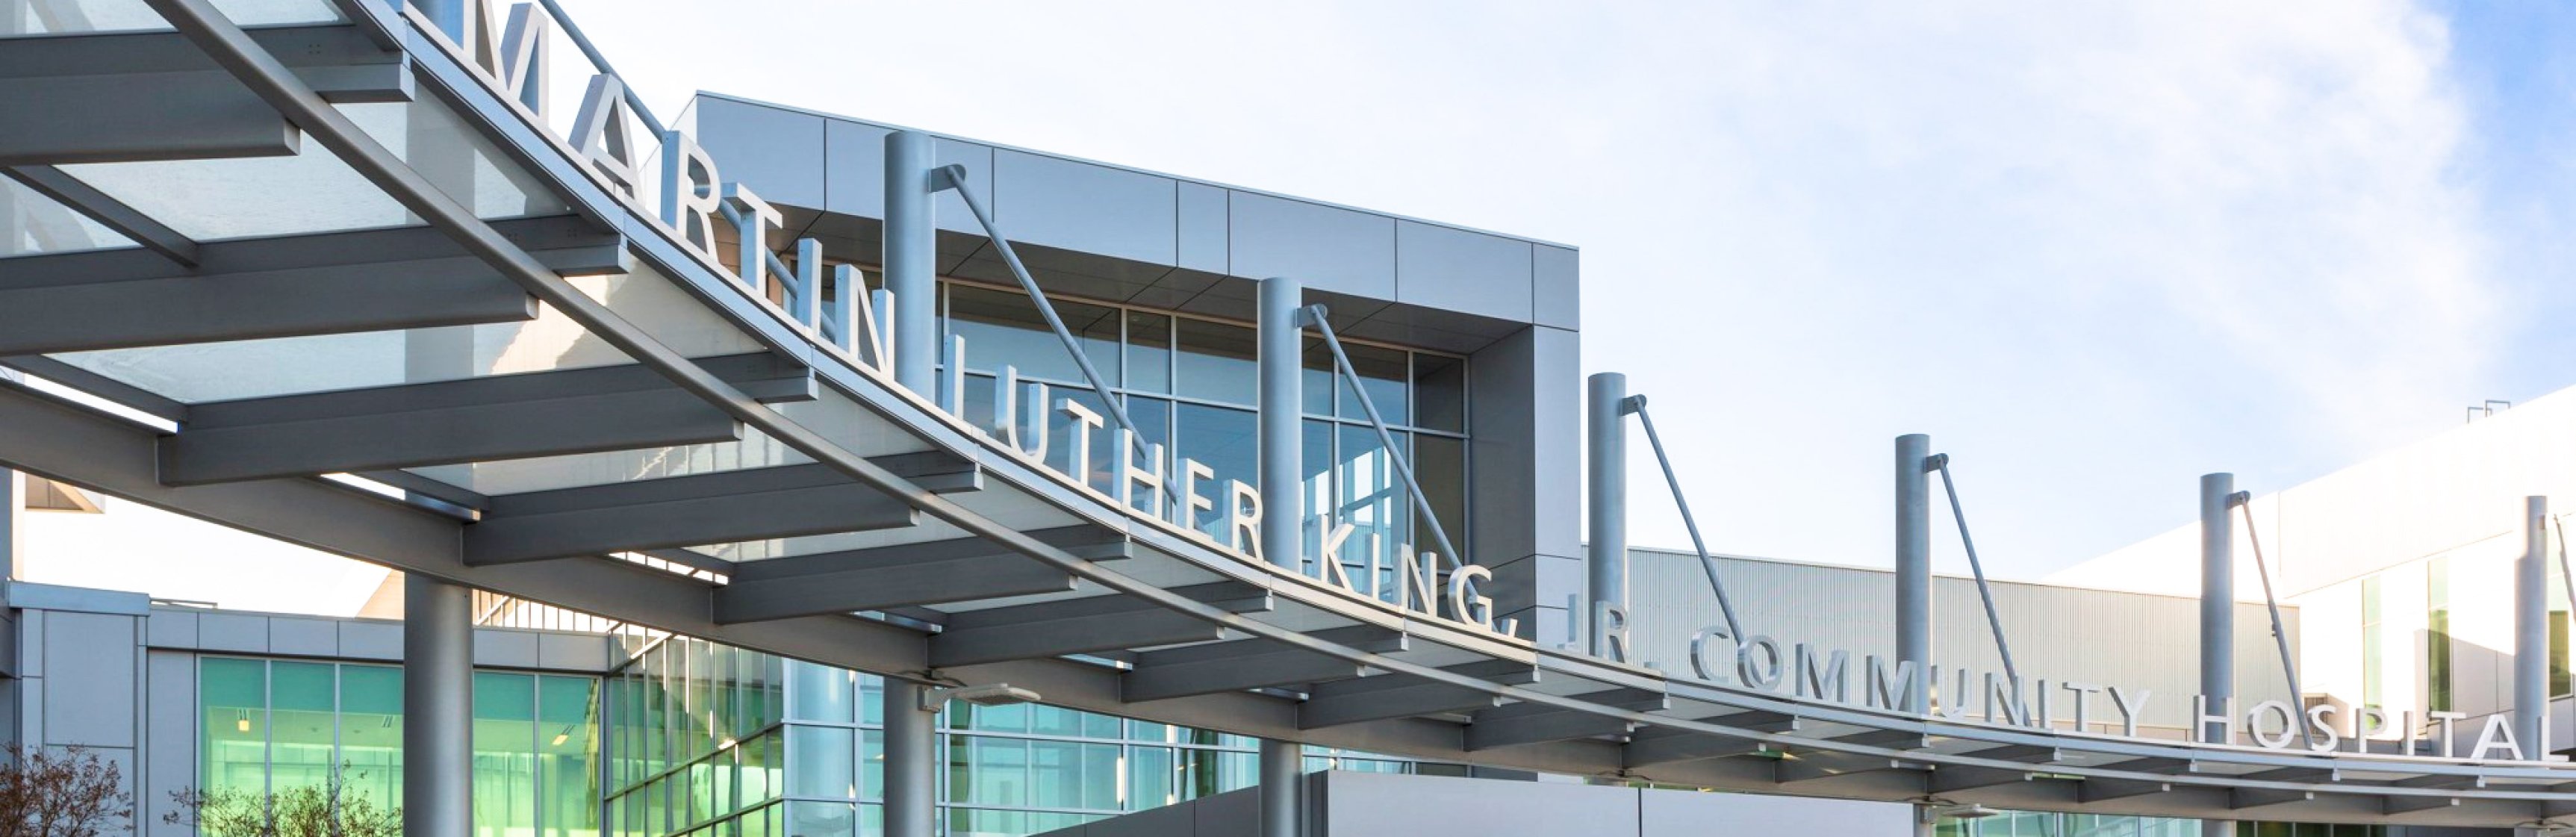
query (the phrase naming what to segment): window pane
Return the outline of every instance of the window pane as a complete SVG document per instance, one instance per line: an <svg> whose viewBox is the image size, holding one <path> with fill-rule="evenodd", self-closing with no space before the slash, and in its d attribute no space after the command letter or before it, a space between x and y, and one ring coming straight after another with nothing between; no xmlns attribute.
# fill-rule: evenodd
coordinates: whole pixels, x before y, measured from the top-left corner
<svg viewBox="0 0 2576 837"><path fill-rule="evenodd" d="M959 736L952 739L951 753L952 763L952 801L1004 806L1024 806L1029 804L1029 741L1010 739Z"/></svg>
<svg viewBox="0 0 2576 837"><path fill-rule="evenodd" d="M1124 806L1129 810L1142 810L1172 804L1179 801L1175 795L1175 768L1171 749L1156 747L1137 747L1132 750L1129 767L1128 796Z"/></svg>
<svg viewBox="0 0 2576 837"><path fill-rule="evenodd" d="M1163 474L1176 473L1172 465L1171 436L1171 418L1172 402L1163 399L1140 396L1121 396L1129 417L1146 444L1162 446L1162 463L1156 467L1153 454L1132 444L1121 450L1115 441L1118 437L1117 422L1113 416L1108 419L1111 456L1124 456L1139 470L1154 470L1158 467ZM1138 485L1131 488L1130 502L1135 508L1160 515L1160 510L1154 509L1155 495L1149 486ZM1166 478L1162 493L1162 501L1167 508L1174 500L1172 493L1177 487L1177 482ZM1113 483L1108 486L1112 497L1116 495L1117 485Z"/></svg>
<svg viewBox="0 0 2576 837"><path fill-rule="evenodd" d="M1255 333L1251 328L1207 321L1183 318L1176 323L1179 345L1177 390L1183 396L1249 406L1255 404L1257 398Z"/></svg>
<svg viewBox="0 0 2576 837"><path fill-rule="evenodd" d="M1303 342L1301 349L1301 373L1300 391L1303 412L1308 415L1326 417L1334 415L1333 405L1337 399L1348 400L1351 396L1340 389L1337 364L1329 348L1320 337L1308 337Z"/></svg>
<svg viewBox="0 0 2576 837"><path fill-rule="evenodd" d="M1169 393L1171 387L1172 317L1140 312L1129 312L1126 316L1125 388L1140 391Z"/></svg>
<svg viewBox="0 0 2576 837"><path fill-rule="evenodd" d="M788 661L788 675L794 695L792 717L798 720L846 724L852 722L851 672L801 661Z"/></svg>
<svg viewBox="0 0 2576 837"><path fill-rule="evenodd" d="M1467 444L1464 440L1428 435L1416 435L1411 438L1416 449L1413 467L1429 503L1456 549L1473 550L1466 540ZM1437 540L1428 525L1418 522L1411 537L1417 552L1436 549ZM1464 560L1463 556L1446 556L1451 560Z"/></svg>
<svg viewBox="0 0 2576 837"><path fill-rule="evenodd" d="M1335 423L1313 420L1301 421L1302 436L1301 443L1304 524L1300 527L1302 552L1298 564L1299 572L1311 572L1304 567L1306 558L1318 554L1319 527L1312 524L1316 518L1332 513L1337 507L1336 482L1334 478L1336 457L1333 447L1337 435Z"/></svg>
<svg viewBox="0 0 2576 837"><path fill-rule="evenodd" d="M265 792L266 738L268 733L266 663L255 660L207 658L201 662L200 696L205 734L204 767L200 778L206 790L229 789Z"/></svg>
<svg viewBox="0 0 2576 837"><path fill-rule="evenodd" d="M1415 403L1415 421L1420 427L1453 432L1466 432L1467 389L1466 362L1462 359L1426 354L1414 354L1413 392Z"/></svg>
<svg viewBox="0 0 2576 837"><path fill-rule="evenodd" d="M849 803L797 802L788 803L787 837L849 837L854 834L855 815L853 806Z"/></svg>
<svg viewBox="0 0 2576 837"><path fill-rule="evenodd" d="M1024 293L953 284L949 285L949 334L966 337L967 369L996 374L1004 364L1015 367L1022 376L1071 383L1088 383L1034 303ZM1080 342L1086 355L1113 387L1119 385L1118 342L1119 309L1057 299L1050 302Z"/></svg>
<svg viewBox="0 0 2576 837"><path fill-rule="evenodd" d="M1084 799L1081 753L1083 745L1067 742L1038 741L1029 743L1031 772L1032 805L1043 808L1082 808Z"/></svg>
<svg viewBox="0 0 2576 837"><path fill-rule="evenodd" d="M1121 758L1120 748L1114 745L1098 745L1089 744L1080 746L1080 757L1082 762L1081 797L1079 807L1096 810L1113 811L1120 809L1120 802L1116 794Z"/></svg>
<svg viewBox="0 0 2576 837"><path fill-rule="evenodd" d="M1360 386L1384 420L1395 427L1410 424L1407 390L1410 357L1404 351L1373 346L1344 343L1344 348L1354 369L1360 377ZM1366 412L1356 398L1351 396L1346 381L1341 384L1345 388L1336 392L1340 417L1351 420L1366 420Z"/></svg>
<svg viewBox="0 0 2576 837"><path fill-rule="evenodd" d="M554 837L588 837L599 833L598 820L600 791L595 767L598 751L597 732L598 681L591 678L547 675L539 678L538 717L540 738L538 746L542 798L539 815L545 834Z"/></svg>
<svg viewBox="0 0 2576 837"><path fill-rule="evenodd" d="M401 805L402 759L402 676L400 668L343 664L339 669L340 711L340 761L348 766L348 793L365 797L387 809Z"/></svg>
<svg viewBox="0 0 2576 837"><path fill-rule="evenodd" d="M1047 409L1048 439L1045 463L1060 473L1078 476L1093 488L1106 492L1114 491L1110 468L1116 461L1114 447L1116 441L1114 420L1098 395L1086 389L1054 388L1049 392ZM1066 400L1077 403L1099 419L1097 425L1077 418L1061 408ZM1076 467L1076 460L1081 460L1081 468Z"/></svg>
<svg viewBox="0 0 2576 837"><path fill-rule="evenodd" d="M954 710L964 708L967 721L962 728L983 731L1018 733L1028 733L1031 704L1012 704L984 706L952 702L950 715L953 719L958 714Z"/></svg>
<svg viewBox="0 0 2576 837"><path fill-rule="evenodd" d="M792 796L852 799L856 791L853 761L854 743L851 729L791 726L787 728L790 759L786 777Z"/></svg>
<svg viewBox="0 0 2576 837"><path fill-rule="evenodd" d="M330 769L335 764L336 688L333 665L279 661L270 663L270 702L272 722L270 732L271 781L274 791L301 786L321 786L327 782Z"/></svg>
<svg viewBox="0 0 2576 837"><path fill-rule="evenodd" d="M1182 403L1175 408L1179 456L1207 466L1214 475L1192 489L1197 496L1208 501L1210 508L1196 512L1195 528L1215 536L1221 543L1225 541L1224 527L1230 499L1229 479L1251 486L1258 485L1257 414L1251 411ZM1181 490L1176 482L1174 492Z"/></svg>
<svg viewBox="0 0 2576 837"><path fill-rule="evenodd" d="M860 792L862 800L881 800L884 794L884 732L877 730L868 730L861 733L862 750L860 756L862 775Z"/></svg>
<svg viewBox="0 0 2576 837"><path fill-rule="evenodd" d="M478 837L503 837L536 831L536 747L537 741L535 676L477 671L474 680L474 727L472 735L474 771L472 791L474 831Z"/></svg>
<svg viewBox="0 0 2576 837"><path fill-rule="evenodd" d="M1031 730L1037 734L1069 737L1079 735L1081 713L1075 710L1039 704L1033 706L1031 712Z"/></svg>
<svg viewBox="0 0 2576 837"><path fill-rule="evenodd" d="M1355 583L1365 576L1373 556L1379 565L1393 565L1392 558L1409 539L1410 499L1403 489L1387 452L1373 429L1346 425L1339 428L1338 451L1338 500L1330 525L1348 524L1354 529L1338 553ZM1405 434L1397 433L1393 436L1399 448L1393 455L1404 455ZM1417 550L1433 548L1426 544L1413 544Z"/></svg>

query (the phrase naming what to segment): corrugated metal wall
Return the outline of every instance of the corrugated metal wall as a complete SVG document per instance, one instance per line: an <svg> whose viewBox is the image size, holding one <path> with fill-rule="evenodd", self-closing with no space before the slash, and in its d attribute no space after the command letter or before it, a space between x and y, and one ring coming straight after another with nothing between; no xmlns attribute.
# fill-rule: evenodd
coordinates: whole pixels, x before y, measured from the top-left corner
<svg viewBox="0 0 2576 837"><path fill-rule="evenodd" d="M2143 723L2183 729L2198 682L2197 599L2009 582L1994 582L1996 606L2024 679L2120 686L2124 691L2149 690ZM1894 644L1892 572L1881 570L1719 556L1719 569L1747 633L1772 637L1785 649L1794 643L1850 652L1856 700L1863 654L1890 657ZM1724 623L1696 554L1631 549L1630 619L1636 658L1687 677L1689 639L1701 627ZM1999 674L2003 670L1972 579L1946 576L1935 578L1933 661L1948 670L1962 665ZM2237 605L2237 678L2240 706L2287 697L2288 691L2262 605ZM2118 722L2107 697L2097 698L2090 718L2097 727ZM2064 725L2073 715L2072 694L2061 691L2052 699L2054 716ZM2285 607L2284 618L2297 648L2297 610Z"/></svg>

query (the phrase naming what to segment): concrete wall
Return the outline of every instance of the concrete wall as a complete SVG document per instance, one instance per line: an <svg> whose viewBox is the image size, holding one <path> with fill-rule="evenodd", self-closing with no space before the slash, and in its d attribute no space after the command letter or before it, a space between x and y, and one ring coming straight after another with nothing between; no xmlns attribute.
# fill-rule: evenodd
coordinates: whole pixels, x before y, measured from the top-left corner
<svg viewBox="0 0 2576 837"><path fill-rule="evenodd" d="M2198 691L2197 600L2188 598L2000 581L1992 583L1998 611L2023 677L2150 690L2141 722L2179 736L2187 727L2191 696ZM1885 570L1720 556L1720 573L1747 633L1772 637L1786 649L1796 642L1850 653L1855 685L1864 655L1893 656L1893 574ZM1687 654L1690 637L1702 627L1725 624L1696 554L1632 548L1630 617L1636 657L1687 677L1692 671ZM1945 576L1935 578L1933 661L1947 669L1964 665L1977 672L2002 672L2001 661L1972 578ZM2286 697L2288 690L2262 605L2238 605L2237 676L2241 705ZM2096 697L2090 717L2094 731L2118 732L2118 715L2105 697ZM2061 691L2052 697L2051 714L2065 729L2073 726L2072 694ZM2299 609L2284 608L2294 647L2301 641Z"/></svg>
<svg viewBox="0 0 2576 837"><path fill-rule="evenodd" d="M1795 834L1901 837L1912 834L1912 808L1899 804L1587 785L1561 782L1524 782L1411 775L1328 772L1307 775L1307 837L1716 837ZM1256 789L1249 789L1049 833L1048 837L1256 837Z"/></svg>

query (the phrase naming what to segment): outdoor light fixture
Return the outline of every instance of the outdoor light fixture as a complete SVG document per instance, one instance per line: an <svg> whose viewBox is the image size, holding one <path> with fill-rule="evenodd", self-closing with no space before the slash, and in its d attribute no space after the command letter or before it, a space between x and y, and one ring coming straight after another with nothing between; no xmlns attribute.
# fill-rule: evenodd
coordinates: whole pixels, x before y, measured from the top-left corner
<svg viewBox="0 0 2576 837"><path fill-rule="evenodd" d="M1986 807L1981 804L1930 806L1924 808L1925 822L1936 822L1941 818L1965 820L1980 819L2000 815L2002 811Z"/></svg>
<svg viewBox="0 0 2576 837"><path fill-rule="evenodd" d="M1001 706L1037 702L1041 696L1036 691L1010 686L1004 682L980 686L938 687L922 691L920 708L925 711L937 711L950 700L961 700L977 706Z"/></svg>

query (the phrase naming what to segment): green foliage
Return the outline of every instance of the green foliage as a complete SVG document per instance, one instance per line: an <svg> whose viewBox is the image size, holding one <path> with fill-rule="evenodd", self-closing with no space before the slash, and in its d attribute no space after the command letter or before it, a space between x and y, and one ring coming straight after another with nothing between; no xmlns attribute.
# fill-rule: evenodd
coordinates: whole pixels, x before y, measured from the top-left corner
<svg viewBox="0 0 2576 837"><path fill-rule="evenodd" d="M343 764L333 769L321 785L298 786L271 795L237 788L224 788L209 792L186 790L171 793L178 810L164 816L165 823L194 825L205 837L402 837L402 809L383 806L363 794L349 792L350 766Z"/></svg>

